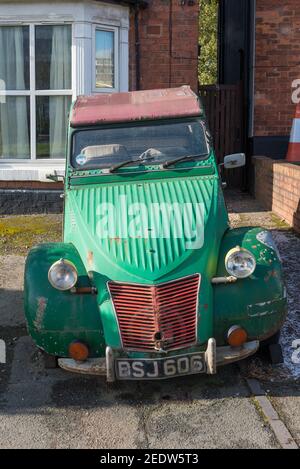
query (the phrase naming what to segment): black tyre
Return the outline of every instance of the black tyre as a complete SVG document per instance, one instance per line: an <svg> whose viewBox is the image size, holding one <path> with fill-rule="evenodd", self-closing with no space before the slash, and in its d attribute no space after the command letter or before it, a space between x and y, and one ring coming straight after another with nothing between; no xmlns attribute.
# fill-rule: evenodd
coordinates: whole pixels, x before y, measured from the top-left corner
<svg viewBox="0 0 300 469"><path fill-rule="evenodd" d="M260 355L273 365L275 365L282 364L284 360L281 346L279 342L280 338L281 331L278 331L278 332L269 338L264 341L261 342L259 351Z"/></svg>
<svg viewBox="0 0 300 469"><path fill-rule="evenodd" d="M43 357L43 358L45 369L53 369L58 368L58 360L56 356L50 355L45 352L42 353Z"/></svg>
<svg viewBox="0 0 300 469"><path fill-rule="evenodd" d="M260 343L260 349L268 348L268 347L272 345L276 345L279 344L280 337L281 333L281 331L279 330L272 336L265 340Z"/></svg>

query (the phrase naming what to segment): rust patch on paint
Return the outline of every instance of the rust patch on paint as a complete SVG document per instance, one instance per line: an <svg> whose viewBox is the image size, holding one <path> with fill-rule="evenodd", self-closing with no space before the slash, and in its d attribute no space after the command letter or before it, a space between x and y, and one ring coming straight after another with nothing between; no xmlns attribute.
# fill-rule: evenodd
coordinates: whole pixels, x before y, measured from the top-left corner
<svg viewBox="0 0 300 469"><path fill-rule="evenodd" d="M277 278L278 274L276 270L271 270L271 271L267 273L268 274L264 277L264 281L267 282L271 280L273 278Z"/></svg>
<svg viewBox="0 0 300 469"><path fill-rule="evenodd" d="M48 301L48 299L44 297L38 297L37 300L38 305L37 306L36 317L34 321L34 325L38 332L41 330L44 316Z"/></svg>
<svg viewBox="0 0 300 469"><path fill-rule="evenodd" d="M122 241L123 240L119 237L113 237L108 239L110 240L108 241L113 241L117 243L121 243Z"/></svg>
<svg viewBox="0 0 300 469"><path fill-rule="evenodd" d="M94 255L92 251L88 251L87 256L87 262L90 268L91 267L93 266L94 259Z"/></svg>
<svg viewBox="0 0 300 469"><path fill-rule="evenodd" d="M198 97L193 92L188 85L177 88L154 90L149 90L115 93L106 93L95 95L78 97L74 105L71 115L70 120L72 127L76 127L84 125L93 125L101 123L109 123L150 120L157 119L183 117L193 117L203 115L203 109Z"/></svg>

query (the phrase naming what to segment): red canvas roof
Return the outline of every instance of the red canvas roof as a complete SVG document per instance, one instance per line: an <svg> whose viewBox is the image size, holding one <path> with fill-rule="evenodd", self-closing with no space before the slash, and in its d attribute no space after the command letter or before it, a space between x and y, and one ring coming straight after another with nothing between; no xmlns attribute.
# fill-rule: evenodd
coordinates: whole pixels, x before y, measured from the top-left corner
<svg viewBox="0 0 300 469"><path fill-rule="evenodd" d="M139 91L93 95L91 96L80 96L76 101L71 116L71 124L73 127L103 123L129 122L130 121L181 117L198 116L202 114L201 106L196 94L191 90L189 86L183 86L179 88Z"/></svg>

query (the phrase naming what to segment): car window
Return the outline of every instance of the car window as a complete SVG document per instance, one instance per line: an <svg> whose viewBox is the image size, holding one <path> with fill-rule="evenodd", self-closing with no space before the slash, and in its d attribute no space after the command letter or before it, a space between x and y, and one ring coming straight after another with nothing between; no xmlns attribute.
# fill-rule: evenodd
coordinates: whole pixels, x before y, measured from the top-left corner
<svg viewBox="0 0 300 469"><path fill-rule="evenodd" d="M166 124L153 124L137 125L129 127L114 127L108 128L77 131L74 135L73 145L72 166L77 169L85 169L106 168L116 164L131 160L133 165L136 161L148 164L158 164L178 158L193 155L208 155L209 151L204 128L200 121L196 120Z"/></svg>

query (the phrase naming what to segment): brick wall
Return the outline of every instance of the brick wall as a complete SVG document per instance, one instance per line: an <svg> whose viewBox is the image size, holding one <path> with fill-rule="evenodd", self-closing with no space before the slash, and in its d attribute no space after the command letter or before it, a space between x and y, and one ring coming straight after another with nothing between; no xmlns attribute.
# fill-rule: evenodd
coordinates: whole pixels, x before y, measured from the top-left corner
<svg viewBox="0 0 300 469"><path fill-rule="evenodd" d="M282 218L298 232L300 233L300 165L291 164L284 162L274 160L264 157L254 157L255 171L255 196L262 206L268 210L272 210L275 214Z"/></svg>
<svg viewBox="0 0 300 469"><path fill-rule="evenodd" d="M5 215L55 213L61 213L63 209L63 199L61 198L64 188L62 182L57 183L53 182L23 181L0 181L0 215Z"/></svg>
<svg viewBox="0 0 300 469"><path fill-rule="evenodd" d="M299 0L256 0L256 53L255 76L255 136L278 136L289 135L293 116L295 111L295 105L291 102L292 84L294 79L300 78L300 5Z"/></svg>
<svg viewBox="0 0 300 469"><path fill-rule="evenodd" d="M151 0L148 7L140 11L139 18L140 48L141 89L153 89L179 86L185 84L190 84L194 91L197 91L198 83L197 75L198 53L199 4L198 0L187 0L183 2L179 0ZM136 89L135 65L135 41L134 16L133 11L131 15L130 46L130 90Z"/></svg>
<svg viewBox="0 0 300 469"><path fill-rule="evenodd" d="M58 190L62 192L64 188L64 186L62 182L43 182L28 180L30 181L18 181L14 181L0 180L0 190L3 189L14 189L17 187L18 189L27 190L42 190L49 191Z"/></svg>
<svg viewBox="0 0 300 469"><path fill-rule="evenodd" d="M58 190L52 190L8 189L0 189L0 215L36 214L57 213L61 213L63 209L63 201L61 197L62 191Z"/></svg>

